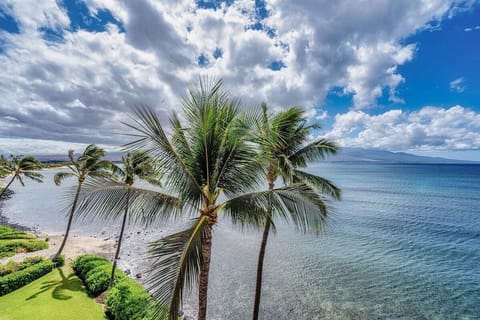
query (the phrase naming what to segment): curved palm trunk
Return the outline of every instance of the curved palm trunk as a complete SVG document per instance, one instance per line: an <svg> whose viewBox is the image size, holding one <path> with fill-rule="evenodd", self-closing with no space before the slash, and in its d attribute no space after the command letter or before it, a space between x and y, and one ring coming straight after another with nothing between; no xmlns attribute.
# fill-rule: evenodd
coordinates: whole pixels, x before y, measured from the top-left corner
<svg viewBox="0 0 480 320"><path fill-rule="evenodd" d="M203 239L202 250L202 255L203 261L200 272L199 283L199 299L198 320L206 320L207 302L207 298L209 270L211 256L212 234L212 226L213 225L209 224L205 229L205 234Z"/></svg>
<svg viewBox="0 0 480 320"><path fill-rule="evenodd" d="M124 232L126 224L128 213L129 206L130 192L130 188L127 192L126 205L124 214L122 222L121 229L117 246L115 255L114 257L109 286L110 289L113 285L114 281L115 271L117 264L117 259L118 261L121 246Z"/></svg>
<svg viewBox="0 0 480 320"><path fill-rule="evenodd" d="M3 195L13 182L16 176L14 175L7 185L3 189L0 194L0 199L1 199Z"/></svg>
<svg viewBox="0 0 480 320"><path fill-rule="evenodd" d="M271 225L272 213L272 200L270 194L267 209L267 218L264 229L260 248L258 262L257 266L256 285L254 303L253 320L258 320L260 304L263 274L263 265L266 248L270 229ZM273 183L269 182L269 190L271 190L275 187Z"/></svg>
<svg viewBox="0 0 480 320"><path fill-rule="evenodd" d="M70 230L74 214L78 200L82 184L82 182L79 182L74 200L70 214L67 226L66 232L61 245L59 249L52 259L56 259L59 255L60 256L65 246Z"/></svg>

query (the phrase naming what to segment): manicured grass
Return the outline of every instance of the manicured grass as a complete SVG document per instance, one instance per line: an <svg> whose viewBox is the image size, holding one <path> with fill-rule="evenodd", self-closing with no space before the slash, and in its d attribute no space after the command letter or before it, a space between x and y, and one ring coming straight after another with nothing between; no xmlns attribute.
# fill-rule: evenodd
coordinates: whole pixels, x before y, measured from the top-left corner
<svg viewBox="0 0 480 320"><path fill-rule="evenodd" d="M79 278L73 272L70 268L65 267L54 269L52 272L17 290L0 298L0 320L21 320L25 319L48 320L54 319L59 320L81 319L88 320L102 320L106 319L101 305L96 303L93 298L89 297Z"/></svg>

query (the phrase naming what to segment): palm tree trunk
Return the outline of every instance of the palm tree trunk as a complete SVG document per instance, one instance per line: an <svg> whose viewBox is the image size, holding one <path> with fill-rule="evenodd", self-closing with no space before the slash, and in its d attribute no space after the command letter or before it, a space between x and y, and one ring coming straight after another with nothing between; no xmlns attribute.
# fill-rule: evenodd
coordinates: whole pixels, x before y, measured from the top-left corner
<svg viewBox="0 0 480 320"><path fill-rule="evenodd" d="M202 246L202 254L203 262L201 268L199 280L199 299L198 320L206 320L207 302L207 298L209 270L211 254L212 236L212 225L208 224L205 229L205 233Z"/></svg>
<svg viewBox="0 0 480 320"><path fill-rule="evenodd" d="M257 266L256 285L254 303L253 320L258 320L260 304L263 274L263 265L266 248L270 229L271 225L272 213L272 204L271 193L269 196L267 207L267 218L264 229L260 248L258 262ZM269 182L269 190L271 191L274 187L273 182Z"/></svg>
<svg viewBox="0 0 480 320"><path fill-rule="evenodd" d="M3 195L13 182L15 178L15 175L14 175L7 185L3 189L0 194L0 199L1 199Z"/></svg>
<svg viewBox="0 0 480 320"><path fill-rule="evenodd" d="M121 229L117 246L115 255L114 257L109 286L110 289L112 287L114 282L115 270L117 265L117 261L119 257L120 250L124 232L126 224L128 214L129 204L130 193L130 189L127 191L126 204L125 210L122 222Z"/></svg>
<svg viewBox="0 0 480 320"><path fill-rule="evenodd" d="M59 249L52 259L53 260L60 256L64 248L70 231L71 225L76 207L78 200L82 184L83 183L79 181L76 194L74 200L70 214L67 226L66 232L63 239L62 243Z"/></svg>

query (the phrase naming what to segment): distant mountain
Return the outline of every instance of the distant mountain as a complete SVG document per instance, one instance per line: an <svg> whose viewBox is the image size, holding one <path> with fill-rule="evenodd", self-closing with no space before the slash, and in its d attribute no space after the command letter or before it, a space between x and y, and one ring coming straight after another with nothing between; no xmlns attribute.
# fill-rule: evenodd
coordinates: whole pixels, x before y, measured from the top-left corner
<svg viewBox="0 0 480 320"><path fill-rule="evenodd" d="M419 156L402 152L392 152L383 150L355 148L342 148L338 154L327 158L326 161L337 162L373 162L396 163L433 163L431 164L439 163L451 164L474 163L480 163L480 162L467 161L457 160L435 157Z"/></svg>
<svg viewBox="0 0 480 320"><path fill-rule="evenodd" d="M395 163L440 163L451 164L474 163L480 163L480 162L466 161L449 159L437 157L416 156L412 154L401 152L392 152L383 150L355 148L341 148L340 152L337 155L327 158L326 161L335 162L372 162ZM44 162L55 162L66 161L68 160L66 155L36 155L37 159ZM122 153L120 152L108 152L106 158L112 161L121 161Z"/></svg>

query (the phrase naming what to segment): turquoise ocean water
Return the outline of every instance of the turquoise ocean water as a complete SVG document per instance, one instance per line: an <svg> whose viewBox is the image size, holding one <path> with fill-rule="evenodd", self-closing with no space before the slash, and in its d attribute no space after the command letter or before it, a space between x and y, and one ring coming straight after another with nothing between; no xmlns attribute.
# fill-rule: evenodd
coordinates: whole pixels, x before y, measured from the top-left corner
<svg viewBox="0 0 480 320"><path fill-rule="evenodd" d="M332 204L332 213L325 234L319 237L301 234L282 222L277 222L277 232L270 237L265 262L265 279L262 300L262 319L480 319L480 165L435 165L356 163L323 163L311 167L311 171L334 181L343 191L343 200ZM241 230L222 220L214 231L214 242L209 293L209 319L250 319L254 288L256 262L260 234L253 230ZM66 222L65 215L59 209L59 200L66 190L54 186L51 180L54 170L45 171L47 182L41 184L29 183L26 188L15 187L16 194L1 205L0 210L10 221L52 233L62 233ZM135 273L144 271L148 264L143 258L142 251L143 244L167 234L173 227L165 227L147 230L130 227L120 266ZM114 223L97 223L74 227L76 234L107 238L115 236ZM194 315L196 300L193 294L186 299L184 310L187 315Z"/></svg>

